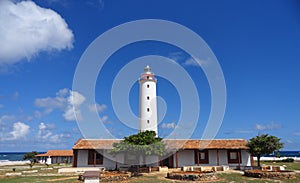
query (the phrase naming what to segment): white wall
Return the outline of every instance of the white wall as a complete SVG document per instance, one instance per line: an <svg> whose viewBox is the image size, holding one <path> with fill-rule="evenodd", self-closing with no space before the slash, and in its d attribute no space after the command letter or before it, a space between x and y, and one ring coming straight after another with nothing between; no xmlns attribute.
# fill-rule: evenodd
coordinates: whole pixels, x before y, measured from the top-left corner
<svg viewBox="0 0 300 183"><path fill-rule="evenodd" d="M217 158L217 150L210 150L208 151L209 157L209 164L195 164L194 155L194 150L184 150L178 152L178 165L179 167L186 166L197 166L195 165L204 166L216 166L218 165ZM220 167L221 165L238 166L238 164L228 164L228 157L227 150L219 150L218 155L219 153L219 163ZM241 155L242 161L240 165L243 166L250 166L251 164L250 154L245 150L241 150ZM174 165L176 168L176 157L174 154Z"/></svg>
<svg viewBox="0 0 300 183"><path fill-rule="evenodd" d="M217 151L215 150L210 150L208 151L209 155L209 164L195 164L194 157L194 150L183 150L178 152L178 165L179 167L186 166L194 166L198 165L203 166L214 166L218 165L217 160ZM104 167L109 170L110 169L115 169L116 165L115 160L117 159L116 158L112 156L105 150L104 152L103 165L96 165L98 167ZM80 167L93 167L94 165L88 165L88 150L78 150L78 155L77 166ZM239 164L228 164L228 159L227 150L219 150L218 155L219 153L219 165L239 166L237 165ZM241 166L250 166L251 164L250 154L245 150L241 150L241 155L242 159ZM127 166L125 165L124 164L124 155L120 154L117 157L118 163L118 167ZM148 162L152 162L154 163L150 163L154 166L158 166L157 165L158 158L154 156L152 157L147 157L146 160ZM174 167L176 167L176 157L174 154Z"/></svg>
<svg viewBox="0 0 300 183"><path fill-rule="evenodd" d="M88 150L78 150L77 166L78 167L84 167L88 166Z"/></svg>
<svg viewBox="0 0 300 183"><path fill-rule="evenodd" d="M179 151L178 154L178 165L179 167L186 166L191 166L195 165L194 162L194 150L182 150L184 151ZM174 155L174 167L176 167L176 155Z"/></svg>
<svg viewBox="0 0 300 183"><path fill-rule="evenodd" d="M115 169L116 165L116 161L115 163L116 158L111 155L106 151L108 150L104 150L103 157L103 164L101 165L96 165L96 167L104 167L108 170L110 170ZM77 163L77 167L94 167L94 165L88 165L88 150L78 150L78 156ZM124 156L121 154L117 156L117 161L122 163L118 163L118 167L123 165L124 160Z"/></svg>

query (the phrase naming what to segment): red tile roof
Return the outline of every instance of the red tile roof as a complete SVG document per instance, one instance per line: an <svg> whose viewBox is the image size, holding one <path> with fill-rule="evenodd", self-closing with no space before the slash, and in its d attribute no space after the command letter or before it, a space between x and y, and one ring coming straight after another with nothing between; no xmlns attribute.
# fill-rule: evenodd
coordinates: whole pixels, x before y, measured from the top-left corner
<svg viewBox="0 0 300 183"><path fill-rule="evenodd" d="M162 141L166 144L166 145L168 149L247 149L249 148L245 145L247 144L247 140L241 139L225 139L203 140L182 140L166 139ZM112 149L112 144L121 141L121 139L117 140L105 139L80 139L73 147L73 149Z"/></svg>
<svg viewBox="0 0 300 183"><path fill-rule="evenodd" d="M35 155L38 157L42 157L45 156L49 157L50 155L50 157L55 156L73 156L73 150L48 150L48 152L44 154Z"/></svg>

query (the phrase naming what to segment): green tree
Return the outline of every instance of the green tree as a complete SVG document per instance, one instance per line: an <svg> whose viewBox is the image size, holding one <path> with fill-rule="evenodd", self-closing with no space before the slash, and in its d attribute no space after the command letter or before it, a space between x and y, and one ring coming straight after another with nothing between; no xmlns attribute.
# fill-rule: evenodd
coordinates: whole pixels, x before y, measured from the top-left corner
<svg viewBox="0 0 300 183"><path fill-rule="evenodd" d="M263 154L270 154L277 150L277 151L284 147L284 143L280 142L281 139L271 135L266 134L262 134L250 139L247 144L247 145L249 148L249 150L250 154L257 157L257 162L259 167L260 165L260 159Z"/></svg>
<svg viewBox="0 0 300 183"><path fill-rule="evenodd" d="M33 152L29 152L25 154L24 153L23 160L30 160L31 163L36 161L36 159L35 155L36 155L39 153L35 151L31 151Z"/></svg>
<svg viewBox="0 0 300 183"><path fill-rule="evenodd" d="M139 164L139 157L143 156L143 163L145 166L146 162L146 156L156 155L159 156L163 156L166 148L164 143L162 142L162 138L158 137L156 137L156 133L153 131L147 131L143 132L140 132L137 134L132 135L124 138L124 140L118 143L113 143L113 149L109 152L114 155L115 155L119 153L134 155L136 160L135 164Z"/></svg>

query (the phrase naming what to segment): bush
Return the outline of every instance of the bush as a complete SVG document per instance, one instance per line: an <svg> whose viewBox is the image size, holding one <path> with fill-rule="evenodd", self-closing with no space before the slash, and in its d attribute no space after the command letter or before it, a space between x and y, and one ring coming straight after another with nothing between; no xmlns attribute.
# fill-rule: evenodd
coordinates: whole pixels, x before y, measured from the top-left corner
<svg viewBox="0 0 300 183"><path fill-rule="evenodd" d="M288 158L281 160L281 162L294 162L294 159L292 158Z"/></svg>

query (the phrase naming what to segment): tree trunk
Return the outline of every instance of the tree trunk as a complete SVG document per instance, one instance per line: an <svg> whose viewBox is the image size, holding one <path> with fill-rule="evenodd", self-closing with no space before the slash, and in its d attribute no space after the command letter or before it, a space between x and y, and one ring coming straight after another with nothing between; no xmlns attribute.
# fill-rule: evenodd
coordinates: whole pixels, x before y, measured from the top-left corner
<svg viewBox="0 0 300 183"><path fill-rule="evenodd" d="M260 168L260 155L257 155L257 164Z"/></svg>

